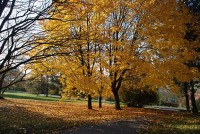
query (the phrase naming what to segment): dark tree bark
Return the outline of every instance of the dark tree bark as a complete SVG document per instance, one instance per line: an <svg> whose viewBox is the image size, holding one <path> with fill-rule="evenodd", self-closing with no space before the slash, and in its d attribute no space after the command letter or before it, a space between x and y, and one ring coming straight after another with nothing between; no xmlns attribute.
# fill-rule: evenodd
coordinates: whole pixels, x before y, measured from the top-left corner
<svg viewBox="0 0 200 134"><path fill-rule="evenodd" d="M49 76L46 76L46 85L45 96L48 97L49 87Z"/></svg>
<svg viewBox="0 0 200 134"><path fill-rule="evenodd" d="M102 96L100 94L99 99L99 108L102 108Z"/></svg>
<svg viewBox="0 0 200 134"><path fill-rule="evenodd" d="M48 86L46 90L45 96L48 97L48 89L49 91Z"/></svg>
<svg viewBox="0 0 200 134"><path fill-rule="evenodd" d="M101 86L102 87L98 88L99 98L99 108L102 108L102 93L104 88L103 81L103 76L102 78L103 74L103 71L101 61L101 56L100 59L100 65L99 63L100 67L100 71L101 77L100 78L101 82ZM101 53L101 51L99 48L99 53Z"/></svg>
<svg viewBox="0 0 200 134"><path fill-rule="evenodd" d="M92 98L90 94L88 96L88 109L92 109Z"/></svg>
<svg viewBox="0 0 200 134"><path fill-rule="evenodd" d="M112 90L115 100L115 109L117 110L121 110L120 104L119 93L118 92L121 86L123 80L122 76L123 76L126 70L124 70L119 78L117 80L117 72L114 73L114 78L112 82L112 87L111 85Z"/></svg>
<svg viewBox="0 0 200 134"><path fill-rule="evenodd" d="M121 110L120 103L119 95L117 90L112 90L113 94L114 94L115 102L115 109L117 110Z"/></svg>
<svg viewBox="0 0 200 134"><path fill-rule="evenodd" d="M191 85L190 93L191 91L190 98L191 96L191 101L192 109L191 107L192 113L198 113L198 111L195 98L195 92L196 92L194 88L194 81L192 81L194 80L190 81L190 87Z"/></svg>
<svg viewBox="0 0 200 134"><path fill-rule="evenodd" d="M2 87L0 87L0 100L4 99L3 94L4 93ZM0 86L1 86L1 85L0 84Z"/></svg>
<svg viewBox="0 0 200 134"><path fill-rule="evenodd" d="M0 100L3 100L4 98L1 93L0 95Z"/></svg>
<svg viewBox="0 0 200 134"><path fill-rule="evenodd" d="M188 90L188 83L186 81L184 84L184 93L185 97L186 109L189 113L190 111L189 99Z"/></svg>
<svg viewBox="0 0 200 134"><path fill-rule="evenodd" d="M4 80L6 76L6 73L4 73L1 75L0 82L0 99L4 99L3 95L5 91L5 88L3 86Z"/></svg>

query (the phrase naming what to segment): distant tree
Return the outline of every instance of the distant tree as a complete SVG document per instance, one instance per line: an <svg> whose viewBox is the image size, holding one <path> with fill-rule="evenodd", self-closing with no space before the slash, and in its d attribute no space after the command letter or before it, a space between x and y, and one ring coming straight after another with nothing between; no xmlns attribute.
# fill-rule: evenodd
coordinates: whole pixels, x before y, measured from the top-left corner
<svg viewBox="0 0 200 134"><path fill-rule="evenodd" d="M29 93L38 95L41 94L43 89L41 88L42 82L39 80L29 80L31 81L26 81L25 87L25 91Z"/></svg>
<svg viewBox="0 0 200 134"><path fill-rule="evenodd" d="M13 86L18 84L20 82L25 81L26 72L22 71L17 68L18 69L13 69L9 71L5 72L1 74L0 75L0 97L2 100L4 92L10 87L14 87Z"/></svg>
<svg viewBox="0 0 200 134"><path fill-rule="evenodd" d="M200 41L200 7L200 0L185 0L185 2L188 6L192 15L192 22L191 20L188 24L187 22L187 29L185 37L185 39L189 41L191 45L192 44L196 44L198 46L193 48L196 52L198 54L200 54L200 49L199 45ZM191 103L192 108L191 109L193 113L198 113L198 109L196 104L195 95L196 91L194 87L195 87L195 85L196 81L200 81L198 79L194 79L189 82L186 83L191 87L189 87ZM186 63L190 68L194 67L198 68L198 71L200 71L200 59L198 56L198 58L194 60L190 60L190 61ZM187 108L188 107L187 105L189 104L186 104Z"/></svg>
<svg viewBox="0 0 200 134"><path fill-rule="evenodd" d="M52 75L50 76L44 76L33 79L27 80L26 85L26 91L34 94L44 94L47 98L49 94L58 95L59 95L59 93L61 89L61 85L60 81L56 78L57 77Z"/></svg>
<svg viewBox="0 0 200 134"><path fill-rule="evenodd" d="M49 83L50 94L55 95L60 95L60 93L62 85L57 76L53 75L51 75L49 81L48 85Z"/></svg>

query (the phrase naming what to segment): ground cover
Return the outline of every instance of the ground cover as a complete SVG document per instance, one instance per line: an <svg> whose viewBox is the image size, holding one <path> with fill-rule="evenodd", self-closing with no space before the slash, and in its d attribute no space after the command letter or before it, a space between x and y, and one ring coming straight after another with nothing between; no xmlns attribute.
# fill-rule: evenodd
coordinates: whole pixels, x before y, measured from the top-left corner
<svg viewBox="0 0 200 134"><path fill-rule="evenodd" d="M115 111L113 104L104 104L103 108L99 109L96 102L93 106L93 110L88 110L85 101L77 103L69 102L62 102L58 101L54 102L41 101L18 99L8 99L0 101L0 133L56 133L60 133L66 130L71 129L77 126L90 125L105 123L116 121L134 121L136 126L134 129L139 133L200 133L200 115L193 115L189 113L184 112L168 111L149 109L141 108L129 108L124 106L122 110Z"/></svg>

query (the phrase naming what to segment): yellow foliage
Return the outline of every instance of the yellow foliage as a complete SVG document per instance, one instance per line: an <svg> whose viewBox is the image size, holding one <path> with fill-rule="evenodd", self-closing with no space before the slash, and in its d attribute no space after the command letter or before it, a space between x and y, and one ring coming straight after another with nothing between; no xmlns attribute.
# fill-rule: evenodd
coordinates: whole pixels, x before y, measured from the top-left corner
<svg viewBox="0 0 200 134"><path fill-rule="evenodd" d="M185 6L175 0L155 0L145 1L137 0L133 1L127 0L115 0L111 1L107 0L69 0L71 1L60 0L61 4L55 4L54 8L56 12L52 13L57 20L42 21L41 23L46 33L47 40L52 42L49 44L57 46L51 51L57 51L61 53L67 53L67 55L57 56L47 60L42 60L42 64L36 64L34 70L46 73L44 65L51 69L55 73L61 73L60 81L67 86L63 90L69 90L74 87L89 94L98 94L101 86L105 87L105 92L110 92L114 82L115 87L120 86L120 81L130 77L136 77L141 79L137 86L143 86L148 85L154 88L170 86L176 89L173 79L175 78L180 81L188 81L197 77L199 72L196 68L189 68L185 63L198 57L198 53L194 52L194 48L199 46L197 42L191 45L184 37L187 29L185 24L191 21L191 16Z"/></svg>

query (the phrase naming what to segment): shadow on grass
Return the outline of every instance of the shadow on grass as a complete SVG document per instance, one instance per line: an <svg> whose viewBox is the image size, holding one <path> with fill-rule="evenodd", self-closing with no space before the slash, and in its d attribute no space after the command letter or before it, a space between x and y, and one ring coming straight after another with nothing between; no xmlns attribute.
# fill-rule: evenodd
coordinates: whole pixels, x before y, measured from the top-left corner
<svg viewBox="0 0 200 134"><path fill-rule="evenodd" d="M34 112L27 110L23 107L17 106L11 106L7 105L9 106L4 106L0 107L0 134L28 134L33 133L37 134L48 133L58 132L62 130L63 129L67 129L71 127L70 123L66 123L66 122L59 118L46 116L46 115Z"/></svg>

